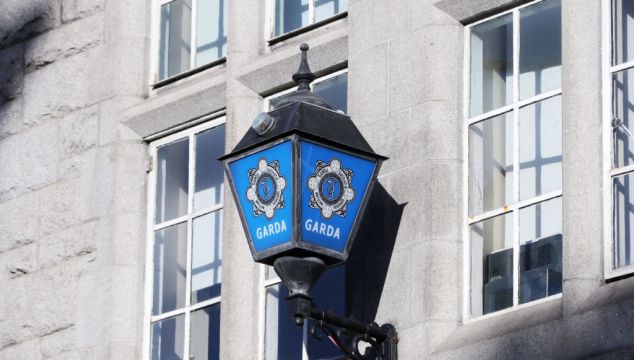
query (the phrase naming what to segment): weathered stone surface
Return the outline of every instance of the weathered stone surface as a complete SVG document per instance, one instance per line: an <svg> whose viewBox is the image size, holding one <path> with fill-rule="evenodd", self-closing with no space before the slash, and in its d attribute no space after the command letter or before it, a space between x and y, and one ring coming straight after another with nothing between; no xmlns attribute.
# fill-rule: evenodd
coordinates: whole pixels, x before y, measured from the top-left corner
<svg viewBox="0 0 634 360"><path fill-rule="evenodd" d="M43 360L40 350L39 339L33 339L33 340L4 348L0 348L0 359L15 360Z"/></svg>
<svg viewBox="0 0 634 360"><path fill-rule="evenodd" d="M408 31L410 26L408 19L410 10L409 0L394 0L392 1L373 1L369 4L371 7L371 20L370 37L373 44L378 44L395 36L399 35Z"/></svg>
<svg viewBox="0 0 634 360"><path fill-rule="evenodd" d="M96 145L98 141L99 113L99 107L96 105L73 113L63 118L59 123L59 132L58 132L60 147L60 157L65 158L85 151Z"/></svg>
<svg viewBox="0 0 634 360"><path fill-rule="evenodd" d="M37 248L36 244L28 244L18 248L5 252L0 255L0 271L1 271L10 278L16 278L33 272L38 269L37 256Z"/></svg>
<svg viewBox="0 0 634 360"><path fill-rule="evenodd" d="M0 324L0 347L19 343L58 332L72 327L75 322L75 316L78 305L78 286L81 276L95 267L94 261L78 258L66 262L62 265L42 270L10 280L4 285L5 292L9 294L6 298L5 305L13 311L7 313L7 321Z"/></svg>
<svg viewBox="0 0 634 360"><path fill-rule="evenodd" d="M49 267L75 257L83 256L87 256L94 259L97 248L96 236L97 224L96 220L85 224L79 225L45 237L40 240L37 253L39 267Z"/></svg>
<svg viewBox="0 0 634 360"><path fill-rule="evenodd" d="M3 69L0 73L0 102L5 101L12 100L18 97L22 93L24 76L24 44L20 43L7 48L0 51L0 69Z"/></svg>
<svg viewBox="0 0 634 360"><path fill-rule="evenodd" d="M349 65L350 69L348 75L349 82L348 87L348 112L354 119L359 118L367 119L367 121L379 119L387 115L388 95L388 48L387 44L383 43L363 50L355 54L350 54Z"/></svg>
<svg viewBox="0 0 634 360"><path fill-rule="evenodd" d="M120 121L124 116L124 111L133 105L141 101L141 98L134 96L119 96L101 102L99 106L100 113L99 120L99 145L104 145L115 141L124 140L140 140L140 136Z"/></svg>
<svg viewBox="0 0 634 360"><path fill-rule="evenodd" d="M409 109L405 109L398 113L391 114L386 118L380 119L367 124L362 117L352 119L364 135L366 139L371 145L375 152L390 158L388 161L384 162L381 168L381 174L385 175L402 168L411 165L410 158L408 153L410 148L409 130L410 126L410 113Z"/></svg>
<svg viewBox="0 0 634 360"><path fill-rule="evenodd" d="M103 9L105 4L105 0L61 0L61 17L63 22L65 23L85 17Z"/></svg>
<svg viewBox="0 0 634 360"><path fill-rule="evenodd" d="M19 98L12 101L4 102L0 103L0 141L8 136L15 134L23 130L26 126L23 121L22 99Z"/></svg>
<svg viewBox="0 0 634 360"><path fill-rule="evenodd" d="M389 91L390 96L389 111L394 112L431 100L455 100L461 91L461 78L456 69L462 68L462 57L460 56L463 45L462 29L458 26L430 26L419 30L401 35L390 42L389 55L390 86Z"/></svg>
<svg viewBox="0 0 634 360"><path fill-rule="evenodd" d="M0 203L28 192L39 189L54 182L57 176L58 148L56 139L57 135L57 126L53 123L49 123L0 141L0 187Z"/></svg>
<svg viewBox="0 0 634 360"><path fill-rule="evenodd" d="M74 226L79 225L96 218L97 214L100 209L91 200L100 189L92 183L93 181L91 177L66 180L53 184L42 191L41 205L40 209L41 219L39 232L42 237Z"/></svg>
<svg viewBox="0 0 634 360"><path fill-rule="evenodd" d="M463 143L455 140L462 139L462 133L464 125L464 121L462 117L462 107L460 102L456 100L432 100L423 103L412 108L411 120L409 123L408 137L410 152L409 160L411 163L419 161L423 159L433 159L437 160L446 159L462 159Z"/></svg>
<svg viewBox="0 0 634 360"><path fill-rule="evenodd" d="M39 192L35 192L30 194L21 196L9 201L0 203L0 253L28 244L33 243L37 238L40 198Z"/></svg>
<svg viewBox="0 0 634 360"><path fill-rule="evenodd" d="M40 339L40 349L42 357L46 359L67 354L72 351L76 344L75 339L76 335L74 326L73 326L45 336Z"/></svg>
<svg viewBox="0 0 634 360"><path fill-rule="evenodd" d="M26 67L26 71L33 71L56 61L85 51L99 45L103 42L104 30L104 19L102 15L98 14L90 17L53 30L41 35L26 43L25 56L24 62Z"/></svg>
<svg viewBox="0 0 634 360"><path fill-rule="evenodd" d="M462 249L457 240L452 241L448 240L435 240L416 245L411 251L412 260L412 279L417 279L411 283L412 288L410 302L415 305L412 309L412 321L416 323L428 321L445 321L457 323L461 316L461 270Z"/></svg>
<svg viewBox="0 0 634 360"><path fill-rule="evenodd" d="M5 0L0 14L0 48L4 47L21 40L27 39L35 35L51 29L60 24L61 16L60 0L35 0L31 1L13 0Z"/></svg>
<svg viewBox="0 0 634 360"><path fill-rule="evenodd" d="M25 75L24 96L24 121L28 123L40 122L53 118L60 118L71 112L97 102L103 97L103 88L102 83L104 71L100 69L106 60L99 48L94 48L87 51L51 64L38 70Z"/></svg>

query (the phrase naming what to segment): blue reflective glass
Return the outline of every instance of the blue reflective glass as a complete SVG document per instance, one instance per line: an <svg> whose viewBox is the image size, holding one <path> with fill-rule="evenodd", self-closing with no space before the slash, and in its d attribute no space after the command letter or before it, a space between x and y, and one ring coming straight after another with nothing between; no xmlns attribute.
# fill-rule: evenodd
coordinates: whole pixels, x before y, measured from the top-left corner
<svg viewBox="0 0 634 360"><path fill-rule="evenodd" d="M201 360L215 360L219 359L219 342L220 320L220 304L216 304L200 310L192 312L191 319L190 359Z"/></svg>
<svg viewBox="0 0 634 360"><path fill-rule="evenodd" d="M287 140L281 143L229 163L229 167L241 209L247 225L255 250L259 252L287 242L291 240L292 220L292 199L293 189L291 155L292 157L291 142Z"/></svg>
<svg viewBox="0 0 634 360"><path fill-rule="evenodd" d="M285 298L289 295L287 288L281 284L277 284L267 288L266 293L266 323L265 360L277 360L298 359L302 358L302 349L303 329L295 326L294 322L288 316Z"/></svg>
<svg viewBox="0 0 634 360"><path fill-rule="evenodd" d="M301 174L302 194L301 206L302 216L302 240L314 244L333 250L342 252L346 246L376 165L373 161L368 160L306 141L301 141Z"/></svg>

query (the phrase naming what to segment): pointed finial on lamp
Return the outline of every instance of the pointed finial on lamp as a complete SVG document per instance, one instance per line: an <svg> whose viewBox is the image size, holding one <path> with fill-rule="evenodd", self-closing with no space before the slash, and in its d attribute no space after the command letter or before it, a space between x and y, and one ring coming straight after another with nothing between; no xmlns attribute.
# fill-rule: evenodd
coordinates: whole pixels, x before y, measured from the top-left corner
<svg viewBox="0 0 634 360"><path fill-rule="evenodd" d="M298 90L310 90L309 84L315 79L315 75L311 71L307 59L307 52L309 48L308 44L302 43L300 46L301 53L302 52L300 65L296 73L292 77L298 86Z"/></svg>

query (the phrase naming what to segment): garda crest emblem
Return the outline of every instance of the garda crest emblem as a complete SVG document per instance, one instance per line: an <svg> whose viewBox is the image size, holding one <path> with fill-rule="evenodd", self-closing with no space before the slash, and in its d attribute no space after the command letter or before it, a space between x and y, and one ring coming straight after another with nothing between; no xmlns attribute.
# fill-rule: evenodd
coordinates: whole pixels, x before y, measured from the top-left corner
<svg viewBox="0 0 634 360"><path fill-rule="evenodd" d="M330 219L334 213L344 218L346 212L348 203L353 200L355 193L351 186L351 182L353 173L351 170L342 168L341 163L338 159L332 159L330 163L328 164L321 160L317 161L315 172L308 179L307 187L312 191L309 203L310 208L317 208L321 209L321 215L326 219Z"/></svg>
<svg viewBox="0 0 634 360"><path fill-rule="evenodd" d="M254 216L265 215L267 219L273 218L276 209L283 208L285 204L283 197L282 192L286 187L286 179L280 175L279 161L274 161L268 164L265 159L260 159L256 169L250 169L248 173L250 187L247 190L247 198L253 205L253 212Z"/></svg>

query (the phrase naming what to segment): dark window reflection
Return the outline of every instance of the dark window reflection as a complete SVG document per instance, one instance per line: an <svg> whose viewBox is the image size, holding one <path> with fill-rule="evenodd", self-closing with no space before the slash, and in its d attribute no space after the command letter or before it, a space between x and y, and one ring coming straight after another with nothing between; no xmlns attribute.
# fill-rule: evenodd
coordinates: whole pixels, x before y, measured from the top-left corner
<svg viewBox="0 0 634 360"><path fill-rule="evenodd" d="M190 65L191 39L191 0L175 0L166 4L161 7L159 65L159 81L189 69Z"/></svg>
<svg viewBox="0 0 634 360"><path fill-rule="evenodd" d="M295 326L293 321L289 318L285 299L288 295L288 291L285 286L279 284L268 287L266 291L266 327L265 360L272 360L301 359L302 349L303 329Z"/></svg>
<svg viewBox="0 0 634 360"><path fill-rule="evenodd" d="M614 178L613 183L613 264L614 269L634 264L634 248L632 245L632 240L634 233L634 204L631 199L634 195L634 183L631 173Z"/></svg>
<svg viewBox="0 0 634 360"><path fill-rule="evenodd" d="M334 77L314 84L313 91L315 93L321 97L335 110L340 110L347 114L347 73L342 74ZM285 94L271 99L269 101L269 111L275 110L278 106L289 94Z"/></svg>
<svg viewBox="0 0 634 360"><path fill-rule="evenodd" d="M152 340L151 348L152 354L152 360L183 360L184 352L184 328L185 324L184 315L181 315L163 320L152 324L151 336Z"/></svg>
<svg viewBox="0 0 634 360"><path fill-rule="evenodd" d="M325 80L314 85L314 92L321 97L335 110L342 110L343 112L347 112L347 74L344 74Z"/></svg>
<svg viewBox="0 0 634 360"><path fill-rule="evenodd" d="M345 271L345 266L340 265L325 272L315 286L312 293L316 305L325 310L333 310L338 314L343 315L347 315L345 305L345 280L346 276ZM307 348L309 359L330 359L342 354L326 336L320 342L309 336L307 336Z"/></svg>
<svg viewBox="0 0 634 360"><path fill-rule="evenodd" d="M191 324L190 360L219 360L219 341L220 319L220 304L216 304L209 307L196 311L192 312Z"/></svg>
<svg viewBox="0 0 634 360"><path fill-rule="evenodd" d="M157 172L156 195L156 211L155 213L156 223L160 223L187 214L188 180L189 142L187 138L159 147L157 151Z"/></svg>
<svg viewBox="0 0 634 360"><path fill-rule="evenodd" d="M275 36L278 36L302 27L309 24L308 11L308 0L276 0L275 5Z"/></svg>

